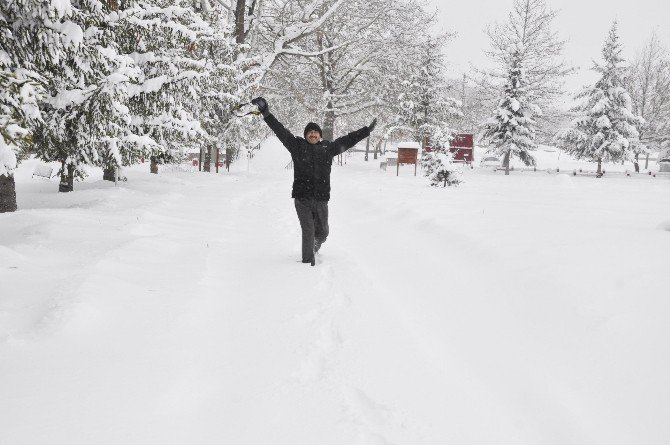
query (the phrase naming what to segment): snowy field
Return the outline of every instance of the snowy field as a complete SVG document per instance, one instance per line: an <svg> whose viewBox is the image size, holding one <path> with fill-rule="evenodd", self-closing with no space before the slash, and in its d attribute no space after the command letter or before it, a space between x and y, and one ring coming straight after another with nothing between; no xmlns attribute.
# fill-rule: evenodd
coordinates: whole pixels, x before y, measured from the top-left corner
<svg viewBox="0 0 670 445"><path fill-rule="evenodd" d="M457 188L433 189L410 168L379 170L379 160L365 163L360 152L348 157L345 167L333 166L330 235L314 268L300 263L300 231L290 195L292 172L284 169L289 155L271 139L252 161L236 163L230 173L204 174L184 168L163 168L160 175L149 175L147 163L127 170L128 183L104 183L98 171L68 194L57 194L57 182L30 178L36 162L27 160L17 172L18 212L0 215L0 444L353 444L357 445L446 444L670 444L670 178L617 173L598 179L553 172L514 172L509 176L479 168L463 171L464 184ZM538 152L541 169L596 168L550 152ZM609 173L630 167L604 166Z"/></svg>

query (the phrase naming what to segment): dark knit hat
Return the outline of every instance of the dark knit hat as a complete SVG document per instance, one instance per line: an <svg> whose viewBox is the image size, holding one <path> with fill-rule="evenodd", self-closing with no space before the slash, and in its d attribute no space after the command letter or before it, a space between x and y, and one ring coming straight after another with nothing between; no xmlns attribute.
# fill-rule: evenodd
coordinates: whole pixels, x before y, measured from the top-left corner
<svg viewBox="0 0 670 445"><path fill-rule="evenodd" d="M311 122L307 124L304 130L304 135L305 139L307 137L307 133L312 130L316 130L322 137L322 131L318 124L314 123L315 122Z"/></svg>

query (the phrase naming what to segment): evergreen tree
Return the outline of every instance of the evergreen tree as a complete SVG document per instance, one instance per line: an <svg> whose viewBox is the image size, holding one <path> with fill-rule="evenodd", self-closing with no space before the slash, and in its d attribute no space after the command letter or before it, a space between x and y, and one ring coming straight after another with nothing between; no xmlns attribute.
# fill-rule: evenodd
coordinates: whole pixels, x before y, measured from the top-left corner
<svg viewBox="0 0 670 445"><path fill-rule="evenodd" d="M59 64L51 67L45 74L48 94L42 105L44 121L36 133L35 151L40 158L47 162L57 161L61 163L59 192L73 191L74 179L86 177L85 165L117 166L122 164L122 153L125 147L135 144L138 138L130 129L131 119L127 105L129 85L137 79L138 71L134 68L132 59L119 54L114 38L118 25L118 15L115 2L92 0L71 0L62 25L64 46L63 56Z"/></svg>
<svg viewBox="0 0 670 445"><path fill-rule="evenodd" d="M145 157L151 158L151 172L158 173L157 163L168 161L180 156L186 147L205 143L207 135L200 122L200 107L202 79L207 76L202 48L197 44L201 39L211 35L212 31L199 12L194 9L192 0L140 0L127 3L118 13L125 18L128 25L117 38L121 53L129 56L140 70L138 83L129 87L129 109L131 130L141 139L137 151L128 152L127 162L133 163Z"/></svg>
<svg viewBox="0 0 670 445"><path fill-rule="evenodd" d="M252 135L256 135L262 121L250 117L240 118L234 116L233 110L236 105L250 101L250 85L256 80L256 76L250 69L259 63L255 58L245 53L247 47L237 43L234 38L235 26L229 22L225 9L219 5L214 5L208 10L205 18L212 30L210 34L199 40L198 46L202 56L206 75L199 79L201 95L199 118L206 135L205 170L208 171L210 160L215 160L217 151L224 150L227 165L238 156L244 146L248 146L251 142Z"/></svg>
<svg viewBox="0 0 670 445"><path fill-rule="evenodd" d="M526 165L535 165L535 161L530 152L536 148L535 139L535 123L533 116L540 113L539 107L535 106L531 101L527 91L522 60L523 47L518 45L510 47L510 52L507 81L504 88L504 96L500 101L494 116L486 122L483 137L493 145L493 149L488 150L502 157L506 175L509 175L509 163L512 156L518 157Z"/></svg>
<svg viewBox="0 0 670 445"><path fill-rule="evenodd" d="M37 97L38 85L20 70L12 72L1 62L5 55L0 50L0 213L15 211L17 207L13 172L17 165L18 160L27 152L31 138L33 121L39 118L39 110L37 104Z"/></svg>
<svg viewBox="0 0 670 445"><path fill-rule="evenodd" d="M64 56L65 18L72 9L68 1L52 3L35 0L19 2L0 2L0 212L14 211L17 207L13 172L21 158L25 156L32 146L33 134L41 119L39 103L45 92L43 87L47 82L48 73L54 67L62 63Z"/></svg>
<svg viewBox="0 0 670 445"><path fill-rule="evenodd" d="M612 26L602 51L604 63L602 65L595 63L593 69L602 75L593 86L585 88L576 98L584 101L574 109L580 115L572 122L571 127L559 133L557 137L562 149L579 159L586 159L597 162L597 174L602 175L602 162L622 161L631 157L639 135L636 126L643 124L643 120L632 113L632 104L630 96L623 85L623 80L625 69L621 55L622 49L617 32L616 20Z"/></svg>
<svg viewBox="0 0 670 445"><path fill-rule="evenodd" d="M461 171L453 162L453 157L449 150L449 141L452 135L443 133L439 130L432 135L432 150L423 152L421 160L421 164L424 175L430 179L430 185L434 187L443 186L443 187L456 185L462 182L460 178Z"/></svg>
<svg viewBox="0 0 670 445"><path fill-rule="evenodd" d="M514 0L512 9L506 22L488 27L487 32L492 48L487 52L487 56L498 65L496 69L482 72L483 76L478 83L481 95L495 105L494 115L484 124L484 137L493 144L493 151L503 158L503 164L508 175L510 158L517 155L527 166L536 164L530 152L535 148L536 120L542 117L541 107L547 107L562 91L562 78L571 71L560 57L563 49L564 43L552 29L552 23L557 13L546 6L546 0Z"/></svg>
<svg viewBox="0 0 670 445"><path fill-rule="evenodd" d="M402 72L407 78L399 84L401 90L398 96L398 124L412 129L412 139L423 142L424 136L429 135L434 139L437 134L450 134L449 122L460 115L459 108L461 104L455 99L448 95L450 89L446 82L446 69L444 61L444 43L449 39L445 35L437 37L426 37L421 40L421 46L419 50L411 64L412 68L409 72Z"/></svg>

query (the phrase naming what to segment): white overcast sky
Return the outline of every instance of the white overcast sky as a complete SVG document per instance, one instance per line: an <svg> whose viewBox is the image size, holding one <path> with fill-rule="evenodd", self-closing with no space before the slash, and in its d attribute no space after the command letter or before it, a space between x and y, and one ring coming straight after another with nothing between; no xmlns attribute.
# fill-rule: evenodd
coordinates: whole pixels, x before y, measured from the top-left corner
<svg viewBox="0 0 670 445"><path fill-rule="evenodd" d="M548 7L560 12L554 23L554 28L562 39L567 40L564 53L565 59L579 69L577 73L566 80L566 89L571 94L577 92L581 86L595 80L596 76L590 69L593 59L600 60L602 47L614 19L618 20L620 40L624 46L624 57L630 60L649 38L654 30L661 41L670 47L670 0L547 0ZM457 36L447 47L447 59L454 75L458 76L470 70L471 63L477 66L485 66L488 62L483 51L489 48L489 42L484 30L489 23L505 21L514 0L427 0L438 12L441 28L457 32Z"/></svg>

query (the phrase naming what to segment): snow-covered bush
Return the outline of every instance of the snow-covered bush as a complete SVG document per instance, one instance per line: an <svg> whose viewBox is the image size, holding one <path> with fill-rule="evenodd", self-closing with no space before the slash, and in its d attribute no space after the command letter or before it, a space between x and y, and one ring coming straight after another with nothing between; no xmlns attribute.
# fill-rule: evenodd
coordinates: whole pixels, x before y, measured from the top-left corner
<svg viewBox="0 0 670 445"><path fill-rule="evenodd" d="M430 152L424 152L421 162L422 168L425 176L429 178L431 186L436 187L442 186L443 187L457 185L462 182L460 178L461 171L454 165L451 153L446 148L435 148Z"/></svg>

